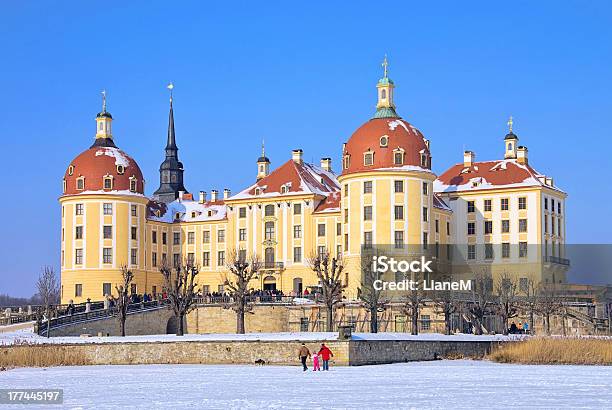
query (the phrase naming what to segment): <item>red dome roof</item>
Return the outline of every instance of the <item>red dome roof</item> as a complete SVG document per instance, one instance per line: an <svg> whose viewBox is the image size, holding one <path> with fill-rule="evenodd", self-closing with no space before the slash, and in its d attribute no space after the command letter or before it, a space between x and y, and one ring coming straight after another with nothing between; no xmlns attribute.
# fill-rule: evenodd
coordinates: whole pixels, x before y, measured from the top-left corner
<svg viewBox="0 0 612 410"><path fill-rule="evenodd" d="M422 133L407 122L400 118L373 118L356 130L345 145L343 156L350 155L347 168L345 159L342 175L384 168L400 168L408 166L431 169L431 158L429 149ZM401 148L404 153L402 165L394 163L394 152ZM373 164L366 166L364 162L364 154L369 151L374 153ZM425 162L421 162L423 154ZM386 144L382 137L386 137Z"/></svg>
<svg viewBox="0 0 612 410"><path fill-rule="evenodd" d="M136 161L119 149L114 147L104 146L94 146L78 155L70 164L64 175L65 185L65 195L70 195L79 194L85 191L105 191L107 192L122 191L130 192L130 182L133 178L136 182L134 193L144 194L144 179L141 171ZM112 188L108 189L104 189L104 180L106 176L112 176ZM77 189L77 181L80 177L84 177L84 184L83 189Z"/></svg>

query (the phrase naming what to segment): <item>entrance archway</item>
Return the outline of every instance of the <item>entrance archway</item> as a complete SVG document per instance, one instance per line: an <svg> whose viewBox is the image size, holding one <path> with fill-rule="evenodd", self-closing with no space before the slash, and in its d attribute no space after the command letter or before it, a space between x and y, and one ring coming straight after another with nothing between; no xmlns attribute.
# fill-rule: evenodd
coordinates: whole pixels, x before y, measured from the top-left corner
<svg viewBox="0 0 612 410"><path fill-rule="evenodd" d="M297 277L293 279L293 290L297 295L301 295L303 290L303 285L302 278Z"/></svg>
<svg viewBox="0 0 612 410"><path fill-rule="evenodd" d="M273 291L271 290L276 290L276 279L272 276L269 275L269 276L264 277L263 282L263 289L266 290Z"/></svg>

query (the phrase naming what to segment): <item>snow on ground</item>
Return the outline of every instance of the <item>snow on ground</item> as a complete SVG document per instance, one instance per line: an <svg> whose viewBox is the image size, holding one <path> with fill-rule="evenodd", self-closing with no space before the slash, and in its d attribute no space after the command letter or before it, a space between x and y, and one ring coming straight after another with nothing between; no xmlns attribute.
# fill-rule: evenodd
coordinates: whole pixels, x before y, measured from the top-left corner
<svg viewBox="0 0 612 410"><path fill-rule="evenodd" d="M338 332L295 332L273 333L248 333L243 335L235 334L189 334L181 337L174 335L152 335L120 337L116 336L106 337L56 337L46 338L33 333L32 327L11 332L0 333L0 345L6 345L15 343L33 343L44 344L57 343L61 344L76 343L113 343L120 342L124 343L143 342L207 341L303 341L338 340ZM487 335L479 336L465 334L449 335L451 336L433 333L427 333L414 336L406 333L353 333L353 340L410 340L461 341L498 341L521 338L520 336Z"/></svg>
<svg viewBox="0 0 612 410"><path fill-rule="evenodd" d="M64 407L105 409L118 408L244 408L248 409L271 408L279 409L430 408L503 408L512 407L541 408L612 408L612 368L601 366L533 366L497 364L484 361L457 360L356 367L332 367L329 372L303 372L298 366L163 365L62 367L44 369L26 368L0 372L0 385L4 388L64 388Z"/></svg>

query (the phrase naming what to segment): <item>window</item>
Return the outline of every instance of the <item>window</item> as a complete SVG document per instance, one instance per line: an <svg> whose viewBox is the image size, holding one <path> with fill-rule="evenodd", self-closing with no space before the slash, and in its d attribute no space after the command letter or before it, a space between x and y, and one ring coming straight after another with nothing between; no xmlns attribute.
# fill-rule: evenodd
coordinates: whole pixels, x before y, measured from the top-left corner
<svg viewBox="0 0 612 410"><path fill-rule="evenodd" d="M82 284L75 284L75 297L82 297Z"/></svg>
<svg viewBox="0 0 612 410"><path fill-rule="evenodd" d="M403 248L404 244L404 232L402 231L395 231L394 234L394 240L395 248L399 249Z"/></svg>
<svg viewBox="0 0 612 410"><path fill-rule="evenodd" d="M274 216L275 214L275 212L274 205L270 204L265 206L265 216Z"/></svg>
<svg viewBox="0 0 612 410"><path fill-rule="evenodd" d="M398 180L394 181L394 192L396 193L400 193L404 192L404 182L401 180Z"/></svg>
<svg viewBox="0 0 612 410"><path fill-rule="evenodd" d="M239 241L246 241L246 228L240 228L239 231Z"/></svg>
<svg viewBox="0 0 612 410"><path fill-rule="evenodd" d="M363 194L372 193L372 181L364 181L363 186Z"/></svg>
<svg viewBox="0 0 612 410"><path fill-rule="evenodd" d="M342 227L341 223L337 223L336 226L336 235L339 236L342 234Z"/></svg>
<svg viewBox="0 0 612 410"><path fill-rule="evenodd" d="M342 256L342 245L337 245L336 250L336 254L338 257Z"/></svg>
<svg viewBox="0 0 612 410"><path fill-rule="evenodd" d="M502 258L510 258L510 244L508 243L502 243Z"/></svg>
<svg viewBox="0 0 612 410"><path fill-rule="evenodd" d="M476 259L476 246L474 245L468 245L467 252L467 258L468 260L472 260Z"/></svg>
<svg viewBox="0 0 612 410"><path fill-rule="evenodd" d="M124 174L125 169L123 165L118 165L116 166L117 172L117 173L121 175L122 174Z"/></svg>
<svg viewBox="0 0 612 410"><path fill-rule="evenodd" d="M317 227L317 233L318 237L322 237L325 236L326 229L326 225L322 223L319 223Z"/></svg>
<svg viewBox="0 0 612 410"><path fill-rule="evenodd" d="M246 207L242 207L240 208L239 209L239 218L246 218L246 213L247 209Z"/></svg>
<svg viewBox="0 0 612 410"><path fill-rule="evenodd" d="M527 219L519 219L519 232L527 232Z"/></svg>
<svg viewBox="0 0 612 410"><path fill-rule="evenodd" d="M293 236L296 240L297 239L301 238L302 234L301 225L295 225L293 228Z"/></svg>
<svg viewBox="0 0 612 410"><path fill-rule="evenodd" d="M527 209L527 198L525 197L519 197L518 200L518 208L519 210L523 210Z"/></svg>
<svg viewBox="0 0 612 410"><path fill-rule="evenodd" d="M206 230L207 231L203 231L203 243L210 243L210 231Z"/></svg>
<svg viewBox="0 0 612 410"><path fill-rule="evenodd" d="M275 227L274 222L266 222L265 225L265 240L272 241L275 239Z"/></svg>
<svg viewBox="0 0 612 410"><path fill-rule="evenodd" d="M193 244L195 243L195 232L188 232L188 236L187 240L188 244L192 245Z"/></svg>
<svg viewBox="0 0 612 410"><path fill-rule="evenodd" d="M275 252L274 248L270 247L269 247L265 249L264 254L264 261L266 265L271 266L274 264L275 258Z"/></svg>
<svg viewBox="0 0 612 410"><path fill-rule="evenodd" d="M84 190L84 179L85 178L81 177L76 180L76 189L79 190Z"/></svg>
<svg viewBox="0 0 612 410"><path fill-rule="evenodd" d="M475 205L474 201L468 201L467 204L467 212L470 213L474 213L475 211Z"/></svg>
<svg viewBox="0 0 612 410"><path fill-rule="evenodd" d="M73 175L74 171L74 166L72 165L71 164L68 168L68 173L69 175Z"/></svg>
<svg viewBox="0 0 612 410"><path fill-rule="evenodd" d="M555 200L553 199L551 199L551 212L553 212L554 214L555 208Z"/></svg>
<svg viewBox="0 0 612 410"><path fill-rule="evenodd" d="M328 254L327 251L326 247L323 245L317 247L317 255L320 256L326 256Z"/></svg>
<svg viewBox="0 0 612 410"><path fill-rule="evenodd" d="M485 212L489 212L492 211L492 201L493 200L488 199L484 200L484 210Z"/></svg>
<svg viewBox="0 0 612 410"><path fill-rule="evenodd" d="M345 208L344 211L344 223L347 224L349 223L349 214L348 209Z"/></svg>
<svg viewBox="0 0 612 410"><path fill-rule="evenodd" d="M195 262L195 254L190 252L190 253L187 254L187 262L188 266L193 266Z"/></svg>
<svg viewBox="0 0 612 410"><path fill-rule="evenodd" d="M519 257L522 258L526 258L528 255L528 249L527 242L519 242Z"/></svg>
<svg viewBox="0 0 612 410"><path fill-rule="evenodd" d="M467 231L468 235L475 235L475 223L473 222L468 222L467 227Z"/></svg>
<svg viewBox="0 0 612 410"><path fill-rule="evenodd" d="M210 252L206 251L207 252L203 252L202 257L202 265L205 267L209 267L210 265Z"/></svg>
<svg viewBox="0 0 612 410"><path fill-rule="evenodd" d="M380 147L387 147L388 145L388 138L390 138L386 135L382 135L384 136L380 137Z"/></svg>
<svg viewBox="0 0 612 410"><path fill-rule="evenodd" d="M106 239L112 239L112 226L105 225L104 227L103 225L103 238Z"/></svg>
<svg viewBox="0 0 612 410"><path fill-rule="evenodd" d="M404 218L404 207L401 205L396 205L394 208L394 212L395 220L403 220Z"/></svg>
<svg viewBox="0 0 612 410"><path fill-rule="evenodd" d="M217 234L217 242L220 243L224 243L225 241L225 230L219 230Z"/></svg>
<svg viewBox="0 0 612 410"><path fill-rule="evenodd" d="M345 185L344 186L344 195L347 196L349 195L349 185L347 184Z"/></svg>
<svg viewBox="0 0 612 410"><path fill-rule="evenodd" d="M137 249L133 248L131 250L130 258L130 262L132 265L136 265L138 263L137 258Z"/></svg>
<svg viewBox="0 0 612 410"><path fill-rule="evenodd" d="M428 195L428 184L427 182L423 182L422 185L422 191L423 195Z"/></svg>
<svg viewBox="0 0 612 410"><path fill-rule="evenodd" d="M152 267L157 267L157 254L156 252L152 252Z"/></svg>
<svg viewBox="0 0 612 410"><path fill-rule="evenodd" d="M285 194L289 192L289 187L287 185L283 185L282 187L281 185L281 194Z"/></svg>
<svg viewBox="0 0 612 410"><path fill-rule="evenodd" d="M301 247L294 247L293 250L293 262L296 263L301 263L302 259L302 251Z"/></svg>
<svg viewBox="0 0 612 410"><path fill-rule="evenodd" d="M134 217L138 216L137 209L137 205L131 205L131 215Z"/></svg>
<svg viewBox="0 0 612 410"><path fill-rule="evenodd" d="M372 220L372 206L364 206L364 219L365 221L369 221Z"/></svg>
<svg viewBox="0 0 612 410"><path fill-rule="evenodd" d="M137 227L131 227L131 238L132 240L136 240L137 238Z"/></svg>
<svg viewBox="0 0 612 410"><path fill-rule="evenodd" d="M104 177L103 183L104 189L110 190L111 188L112 190L112 177Z"/></svg>
<svg viewBox="0 0 612 410"><path fill-rule="evenodd" d="M344 169L348 169L350 166L350 155L345 155L344 157L344 161L343 166L344 164Z"/></svg>
<svg viewBox="0 0 612 410"><path fill-rule="evenodd" d="M551 215L551 234L554 235L555 233L555 220L554 216Z"/></svg>
<svg viewBox="0 0 612 410"><path fill-rule="evenodd" d="M112 248L103 248L103 263L108 264L112 263Z"/></svg>
<svg viewBox="0 0 612 410"><path fill-rule="evenodd" d="M81 226L76 226L75 229L75 239L83 239L83 227Z"/></svg>
<svg viewBox="0 0 612 410"><path fill-rule="evenodd" d="M439 219L436 219L435 222L435 232L438 233L439 233Z"/></svg>
<svg viewBox="0 0 612 410"><path fill-rule="evenodd" d="M103 283L102 295L105 296L111 296L111 283Z"/></svg>
<svg viewBox="0 0 612 410"><path fill-rule="evenodd" d="M500 206L502 211L507 211L509 208L509 202L508 198L502 198L500 201Z"/></svg>
<svg viewBox="0 0 612 410"><path fill-rule="evenodd" d="M558 227L557 231L557 235L560 236L561 236L561 218L560 218L558 219L557 220L557 227Z"/></svg>
<svg viewBox="0 0 612 410"><path fill-rule="evenodd" d="M165 265L167 264L167 255L166 253L162 253L162 264Z"/></svg>
<svg viewBox="0 0 612 410"><path fill-rule="evenodd" d="M544 209L547 210L548 210L548 198L544 198Z"/></svg>
<svg viewBox="0 0 612 410"><path fill-rule="evenodd" d="M428 247L428 234L429 233L425 232L423 234L422 246L423 244L423 249L427 249Z"/></svg>
<svg viewBox="0 0 612 410"><path fill-rule="evenodd" d="M83 215L84 211L84 205L82 204L76 204L75 207L75 214L78 215Z"/></svg>
<svg viewBox="0 0 612 410"><path fill-rule="evenodd" d="M422 217L424 222L427 222L428 220L428 207L423 207L422 210Z"/></svg>
<svg viewBox="0 0 612 410"><path fill-rule="evenodd" d="M398 152L394 152L394 165L403 165L403 161L404 153L400 151L396 151Z"/></svg>
<svg viewBox="0 0 612 410"><path fill-rule="evenodd" d="M484 222L484 233L487 234L492 234L493 232L493 222L489 220L485 221Z"/></svg>
<svg viewBox="0 0 612 410"><path fill-rule="evenodd" d="M502 220L501 223L501 232L504 233L509 233L510 231L510 221L508 220Z"/></svg>
<svg viewBox="0 0 612 410"><path fill-rule="evenodd" d="M152 244L156 244L157 242L157 231L152 231Z"/></svg>
<svg viewBox="0 0 612 410"><path fill-rule="evenodd" d="M162 244L165 245L167 244L167 234L168 233L164 232L162 234Z"/></svg>
<svg viewBox="0 0 612 410"><path fill-rule="evenodd" d="M78 248L76 249L75 250L75 264L80 265L83 263L83 249L79 248Z"/></svg>
<svg viewBox="0 0 612 410"><path fill-rule="evenodd" d="M431 324L430 315L422 315L421 318L421 329L422 331L426 331L430 330L431 326Z"/></svg>
<svg viewBox="0 0 612 410"><path fill-rule="evenodd" d="M136 192L137 188L137 180L135 179L130 179L130 191L132 192Z"/></svg>
<svg viewBox="0 0 612 410"><path fill-rule="evenodd" d="M371 248L373 243L372 242L372 233L371 231L368 231L364 232L364 248Z"/></svg>
<svg viewBox="0 0 612 410"><path fill-rule="evenodd" d="M373 164L373 159L374 153L372 152L368 152L364 153L364 166L372 166Z"/></svg>
<svg viewBox="0 0 612 410"><path fill-rule="evenodd" d="M247 258L247 256L246 249L240 249L238 252L238 260L241 262L245 262Z"/></svg>
<svg viewBox="0 0 612 410"><path fill-rule="evenodd" d="M113 212L111 211L113 210L112 203L103 203L103 214L106 215L112 215Z"/></svg>
<svg viewBox="0 0 612 410"><path fill-rule="evenodd" d="M561 212L561 202L558 202L557 204L558 212L557 212L560 216Z"/></svg>
<svg viewBox="0 0 612 410"><path fill-rule="evenodd" d="M451 236L450 235L450 222L447 221L446 224L446 231L447 235Z"/></svg>
<svg viewBox="0 0 612 410"><path fill-rule="evenodd" d="M293 206L293 214L296 215L300 215L302 212L302 208L301 203L295 203Z"/></svg>
<svg viewBox="0 0 612 410"><path fill-rule="evenodd" d="M383 88L381 91L381 99L384 99L382 100L386 99L386 89Z"/></svg>
<svg viewBox="0 0 612 410"><path fill-rule="evenodd" d="M427 154L423 154L425 153L421 154L421 167L425 168L426 166L427 168L427 158L428 160Z"/></svg>
<svg viewBox="0 0 612 410"><path fill-rule="evenodd" d="M176 268L180 266L181 264L181 255L178 253L174 253L173 256L173 267Z"/></svg>
<svg viewBox="0 0 612 410"><path fill-rule="evenodd" d="M180 245L181 243L181 236L180 232L173 232L173 245Z"/></svg>
<svg viewBox="0 0 612 410"><path fill-rule="evenodd" d="M493 248L493 244L489 243L486 243L485 246L485 259L493 259L494 257Z"/></svg>

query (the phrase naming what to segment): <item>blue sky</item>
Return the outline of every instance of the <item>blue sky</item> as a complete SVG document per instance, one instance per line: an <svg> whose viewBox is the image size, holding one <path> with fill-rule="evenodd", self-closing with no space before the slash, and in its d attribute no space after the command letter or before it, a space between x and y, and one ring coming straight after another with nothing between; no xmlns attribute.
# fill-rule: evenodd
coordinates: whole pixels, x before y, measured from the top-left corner
<svg viewBox="0 0 612 410"><path fill-rule="evenodd" d="M337 170L343 141L374 113L375 84L381 73L381 58L388 53L399 113L431 139L435 172L461 161L464 148L475 151L479 160L501 157L508 115L515 117L515 131L529 150L531 164L550 176L570 194L567 206L569 243L610 243L610 222L606 215L612 199L608 178L611 172L612 52L612 3L603 1L523 2L281 2L108 2L6 2L0 14L1 139L4 155L0 281L0 293L31 295L41 266L49 263L59 269L60 210L61 178L70 160L91 144L95 131L94 115L100 110L100 90L107 89L116 143L137 160L147 179L149 195L156 187L165 142L168 106L167 82L175 81L175 115L179 154L186 167L186 187L191 191L231 188L234 192L253 182L262 137L274 167L286 162L293 148L302 148L307 161L330 155Z"/></svg>

